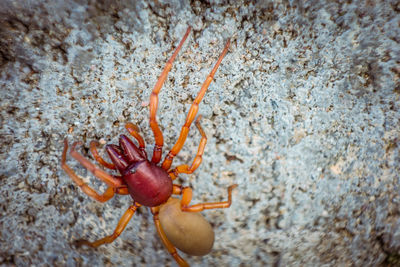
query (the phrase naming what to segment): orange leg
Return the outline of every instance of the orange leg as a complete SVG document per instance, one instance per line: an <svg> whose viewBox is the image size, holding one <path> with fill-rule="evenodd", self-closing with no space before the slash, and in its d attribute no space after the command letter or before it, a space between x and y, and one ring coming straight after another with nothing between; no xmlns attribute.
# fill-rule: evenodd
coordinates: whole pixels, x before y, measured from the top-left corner
<svg viewBox="0 0 400 267"><path fill-rule="evenodd" d="M175 195L181 195L182 193L183 187L180 185L173 184L173 190L172 194Z"/></svg>
<svg viewBox="0 0 400 267"><path fill-rule="evenodd" d="M161 131L156 120L156 114L158 106L158 95L165 81L174 61L184 42L187 38L190 32L191 28L192 27L188 27L187 31L173 54L166 64L163 71L159 77L157 82L152 91L150 98L150 126L153 132L155 139L155 146L153 151L152 162L157 164L161 160L163 143L163 136Z"/></svg>
<svg viewBox="0 0 400 267"><path fill-rule="evenodd" d="M106 162L99 154L97 150L97 146L99 145L99 142L95 141L91 141L90 144L90 150L93 156L98 163L105 167L109 169L111 169L115 170L116 168L114 165L114 164Z"/></svg>
<svg viewBox="0 0 400 267"><path fill-rule="evenodd" d="M189 206L189 204L192 198L192 189L188 187L183 188L181 192L182 196L181 203L181 209L182 211L193 212L198 212L202 211L206 209L229 208L231 206L232 200L232 190L238 186L239 185L235 184L228 187L228 201L221 202L207 203L202 203Z"/></svg>
<svg viewBox="0 0 400 267"><path fill-rule="evenodd" d="M147 154L145 148L145 142L139 133L139 128L135 124L128 122L125 127L131 135L132 136L137 140L139 144L139 148L143 154L146 158L147 160Z"/></svg>
<svg viewBox="0 0 400 267"><path fill-rule="evenodd" d="M113 242L123 231L134 214L137 209L141 206L140 204L135 202L134 205L131 205L121 218L117 225L117 226L114 231L113 234L106 237L93 242L92 242L85 240L80 240L76 241L76 245L79 246L84 245L96 248L99 246L104 244Z"/></svg>
<svg viewBox="0 0 400 267"><path fill-rule="evenodd" d="M166 236L163 230L160 222L158 212L159 214L159 206L157 207L150 208L153 215L153 219L158 233L161 240L168 251L175 260L180 267L189 267L189 265L178 253L176 249Z"/></svg>
<svg viewBox="0 0 400 267"><path fill-rule="evenodd" d="M125 186L123 187L122 187L114 189L115 191L115 193L122 195L128 195L130 194L128 190L128 188L129 187Z"/></svg>
<svg viewBox="0 0 400 267"><path fill-rule="evenodd" d="M81 144L80 142L76 142L74 143L73 143L70 151L70 155L78 161L87 169L94 175L101 180L105 182L108 186L116 188L121 187L123 184L122 180L118 179L116 179L111 175L101 169L98 168L92 163L76 151L75 148L76 146ZM65 154L68 147L68 143L66 139L64 141L64 150ZM63 155L64 157L64 152Z"/></svg>
<svg viewBox="0 0 400 267"><path fill-rule="evenodd" d="M192 123L199 109L199 105L207 90L219 66L227 52L230 44L230 40L228 40L223 51L214 67L204 82L196 98L192 104L188 113L185 123L182 128L178 139L176 143L166 157L161 167L165 170L169 170L172 163L173 159L179 152L182 148L184 144L188 134L190 126Z"/></svg>
<svg viewBox="0 0 400 267"><path fill-rule="evenodd" d="M187 165L182 165L178 166L173 170L168 172L172 180L176 179L180 172L181 173L191 174L192 173L199 167L202 161L202 156L204 152L204 148L205 148L207 142L207 138L205 133L200 124L201 115L199 115L195 123L202 137L200 142L196 156L193 161L192 165L190 167Z"/></svg>
<svg viewBox="0 0 400 267"><path fill-rule="evenodd" d="M62 168L69 176L81 189L84 193L96 200L100 202L105 202L112 198L116 192L120 194L124 194L127 191L126 186L122 185L122 180L112 178L115 184L121 184L120 186L116 187L110 187L102 194L97 193L94 189L87 185L66 163L66 155L68 148L68 142L65 138L64 143L64 148L62 156L61 163Z"/></svg>

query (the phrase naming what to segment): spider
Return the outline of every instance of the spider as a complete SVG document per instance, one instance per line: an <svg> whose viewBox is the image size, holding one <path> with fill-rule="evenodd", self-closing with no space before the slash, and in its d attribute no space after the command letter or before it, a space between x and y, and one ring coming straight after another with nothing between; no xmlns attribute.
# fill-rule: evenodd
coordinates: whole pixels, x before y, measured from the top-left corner
<svg viewBox="0 0 400 267"><path fill-rule="evenodd" d="M78 240L77 245L84 245L95 248L103 244L113 242L123 231L137 209L142 205L150 208L156 228L162 242L168 251L180 266L189 266L185 260L179 255L176 248L189 255L205 255L211 251L214 241L214 233L210 225L199 212L208 209L229 208L232 201L231 191L238 185L234 184L228 187L228 200L223 202L205 203L189 205L192 198L192 188L171 183L181 173L191 174L199 167L207 140L206 135L200 124L201 114L194 123L201 135L201 140L195 157L191 166L181 165L171 169L173 159L181 150L188 135L189 129L199 109L199 105L207 90L220 64L227 52L230 44L228 40L217 62L203 84L196 98L191 106L177 141L160 166L159 164L162 156L163 136L156 119L158 103L158 95L177 55L190 32L191 27L189 27L173 54L166 64L150 96L150 124L155 140L155 144L151 161L148 160L145 148L145 143L139 132L139 128L131 123L127 123L125 127L132 137L138 142L138 146L124 134L119 137L119 145L110 144L105 146L112 163L105 161L99 154L97 150L98 142L93 140L90 144L90 150L94 158L98 163L106 168L119 171L120 175L112 175L95 165L79 153L76 148L82 142L74 142L70 150L70 155L99 179L109 186L103 194L98 193L84 182L66 163L68 147L68 142L65 138L61 162L61 167L85 194L100 202L105 202L111 199L115 194L129 195L133 198L133 203L122 216L112 234L96 241ZM174 198L170 195L180 195L181 199Z"/></svg>

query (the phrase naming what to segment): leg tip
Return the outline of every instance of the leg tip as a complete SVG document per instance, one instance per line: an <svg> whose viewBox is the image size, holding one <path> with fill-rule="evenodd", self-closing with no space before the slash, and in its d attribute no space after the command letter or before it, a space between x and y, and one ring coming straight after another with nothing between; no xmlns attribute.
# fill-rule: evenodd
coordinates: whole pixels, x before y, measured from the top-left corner
<svg viewBox="0 0 400 267"><path fill-rule="evenodd" d="M64 148L62 154L61 164L63 167L63 163L64 165L66 161L66 156L68 148L68 141L66 137L64 140Z"/></svg>
<svg viewBox="0 0 400 267"><path fill-rule="evenodd" d="M91 148L93 145L94 147L99 146L99 142L95 140L92 140L90 143Z"/></svg>
<svg viewBox="0 0 400 267"><path fill-rule="evenodd" d="M79 248L83 246L92 247L92 243L88 241L83 239L78 239L80 240L75 240L73 243L75 247Z"/></svg>
<svg viewBox="0 0 400 267"><path fill-rule="evenodd" d="M129 132L133 130L133 131L138 132L140 131L139 127L136 125L130 122L129 122L127 123L126 123L125 127Z"/></svg>
<svg viewBox="0 0 400 267"><path fill-rule="evenodd" d="M228 187L229 192L230 191L231 191L237 187L238 187L238 184L234 184Z"/></svg>
<svg viewBox="0 0 400 267"><path fill-rule="evenodd" d="M82 145L82 142L77 141L73 143L71 147L70 153L73 153L75 151L76 147Z"/></svg>

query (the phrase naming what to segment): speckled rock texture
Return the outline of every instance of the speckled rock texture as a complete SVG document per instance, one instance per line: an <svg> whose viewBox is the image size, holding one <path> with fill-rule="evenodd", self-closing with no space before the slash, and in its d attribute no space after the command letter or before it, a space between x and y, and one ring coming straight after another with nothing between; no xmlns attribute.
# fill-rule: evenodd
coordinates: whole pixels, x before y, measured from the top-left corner
<svg viewBox="0 0 400 267"><path fill-rule="evenodd" d="M0 266L177 266L157 237L150 211L143 207L136 213L126 229L114 243L94 249L74 247L74 241L81 238L95 240L112 233L120 217L132 202L130 196L116 196L106 204L98 203L84 194L61 169L60 162L64 138L83 142L79 151L93 161L88 149L90 140L99 140L103 143L116 143L127 121L139 125L147 145L148 154L152 153L154 138L149 125L149 96L159 74L189 25L193 30L177 58L160 95L158 118L165 140L164 154L171 149L177 138L187 112L201 85L216 61L227 39L231 38L232 44L200 106L203 126L208 138L202 165L192 175L181 175L175 182L194 188L193 203L220 201L227 198L226 187L235 183L240 184L233 194L233 204L229 209L203 211L214 228L216 236L213 252L203 257L182 256L193 266L383 266L400 264L400 6L398 1L189 1L108 1L66 0L46 1L2 0L0 10L0 140ZM188 139L173 165L192 163L201 136L193 124ZM107 187L68 155L68 164L87 182L101 192Z"/></svg>

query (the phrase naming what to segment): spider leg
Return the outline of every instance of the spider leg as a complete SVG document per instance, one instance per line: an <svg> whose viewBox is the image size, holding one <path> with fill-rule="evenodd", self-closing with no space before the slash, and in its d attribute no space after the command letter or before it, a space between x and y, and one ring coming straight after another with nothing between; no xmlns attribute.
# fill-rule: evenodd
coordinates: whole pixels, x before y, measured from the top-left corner
<svg viewBox="0 0 400 267"><path fill-rule="evenodd" d="M155 224L157 232L162 242L168 251L175 260L180 267L189 267L189 264L181 257L180 256L177 251L173 244L169 241L165 234L163 229L162 228L159 218L159 206L157 207L150 208L153 215L154 224Z"/></svg>
<svg viewBox="0 0 400 267"><path fill-rule="evenodd" d="M141 206L140 204L135 202L134 204L130 206L121 218L118 223L113 233L113 234L110 235L96 241L92 242L85 240L78 240L75 242L76 246L80 246L85 245L91 247L96 248L99 246L104 244L113 242L124 230L137 209Z"/></svg>
<svg viewBox="0 0 400 267"><path fill-rule="evenodd" d="M99 142L95 141L91 141L90 144L90 150L93 156L98 163L105 167L109 169L111 169L115 170L116 168L114 164L113 163L109 163L104 160L99 154L97 150L97 146L99 145Z"/></svg>
<svg viewBox="0 0 400 267"><path fill-rule="evenodd" d="M202 156L204 152L204 148L205 148L207 142L207 138L205 133L200 124L201 115L199 115L195 123L202 137L198 148L198 151L195 157L191 166L186 165L182 165L178 166L173 170L168 172L172 180L176 179L180 172L181 173L191 174L192 173L199 167L202 161Z"/></svg>
<svg viewBox="0 0 400 267"><path fill-rule="evenodd" d="M116 192L120 194L124 194L127 189L123 189L127 186L122 185L122 179L115 179L111 177L115 182L114 182L118 187L115 187L111 186L102 194L97 193L94 189L87 185L66 163L66 155L68 148L68 142L65 138L64 143L64 149L62 154L61 165L62 168L69 176L81 189L84 193L96 200L100 202L105 202L112 198ZM117 184L121 184L119 187Z"/></svg>
<svg viewBox="0 0 400 267"><path fill-rule="evenodd" d="M118 194L123 195L128 195L129 193L127 186L123 186L125 187L116 188L115 192Z"/></svg>
<svg viewBox="0 0 400 267"><path fill-rule="evenodd" d="M131 135L132 136L137 140L139 144L139 148L143 154L146 158L147 160L147 154L145 148L145 142L139 133L139 128L135 124L128 122L125 127Z"/></svg>
<svg viewBox="0 0 400 267"><path fill-rule="evenodd" d="M230 40L228 39L223 51L214 67L204 82L196 98L192 104L187 115L185 123L182 128L179 137L177 141L162 163L162 168L168 171L172 163L173 159L179 152L182 148L188 135L189 129L199 109L199 105L207 90L219 66L227 52L230 44Z"/></svg>
<svg viewBox="0 0 400 267"><path fill-rule="evenodd" d="M161 75L160 75L156 84L154 87L150 97L150 126L153 132L155 140L155 144L152 158L152 162L157 164L161 160L163 143L163 136L161 131L156 120L156 114L158 106L158 95L165 81L174 61L184 42L187 38L190 32L191 28L192 27L188 27L187 31L173 54L166 64Z"/></svg>
<svg viewBox="0 0 400 267"><path fill-rule="evenodd" d="M73 143L69 154L94 175L101 180L105 182L108 186L116 188L121 187L123 184L122 180L118 179L115 179L114 177L103 170L97 167L87 159L77 152L75 149L76 146L81 144L80 142L77 142ZM63 156L64 162L65 164L65 159L64 155L66 155L66 151L68 148L68 142L65 138L64 143L64 149Z"/></svg>
<svg viewBox="0 0 400 267"><path fill-rule="evenodd" d="M232 200L232 190L238 186L239 185L235 184L230 186L229 186L227 190L228 192L228 199L227 201L219 202L205 203L201 203L189 206L189 204L192 198L192 189L189 187L183 187L183 188L178 185L178 186L173 187L173 194L182 195L181 204L181 209L182 211L193 212L199 212L208 209L228 208L231 206Z"/></svg>
<svg viewBox="0 0 400 267"><path fill-rule="evenodd" d="M127 185L122 185L122 186L117 188L113 188L115 193L121 195L128 195L130 194L128 189ZM113 176L117 179L123 181L122 178L122 176Z"/></svg>

